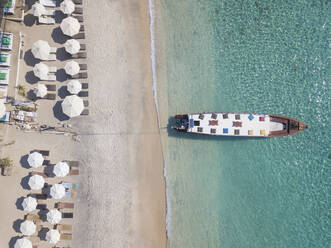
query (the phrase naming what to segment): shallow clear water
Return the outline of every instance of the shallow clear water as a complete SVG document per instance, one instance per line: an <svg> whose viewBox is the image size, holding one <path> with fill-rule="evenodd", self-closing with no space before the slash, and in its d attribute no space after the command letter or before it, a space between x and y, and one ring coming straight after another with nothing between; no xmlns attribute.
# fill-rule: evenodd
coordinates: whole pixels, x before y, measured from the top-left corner
<svg viewBox="0 0 331 248"><path fill-rule="evenodd" d="M330 157L330 81L329 77L330 41L330 1L258 1L220 0L161 0L157 11L158 25L164 29L155 37L163 42L156 42L156 54L164 54L157 57L158 92L160 103L161 128L168 126L168 117L181 113L211 111L246 111L286 115L308 123L309 129L294 136L270 139L214 138L169 132L165 137L167 146L166 163L168 194L170 205L169 244L170 248L233 247L328 247L330 224Z"/></svg>

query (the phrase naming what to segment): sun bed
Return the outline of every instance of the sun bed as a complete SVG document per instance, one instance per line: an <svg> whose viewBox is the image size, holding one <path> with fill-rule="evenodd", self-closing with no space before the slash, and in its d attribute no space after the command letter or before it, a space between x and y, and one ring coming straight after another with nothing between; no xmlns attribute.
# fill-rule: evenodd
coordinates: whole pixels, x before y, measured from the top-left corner
<svg viewBox="0 0 331 248"><path fill-rule="evenodd" d="M47 208L47 204L37 204L36 209L42 210L46 210Z"/></svg>
<svg viewBox="0 0 331 248"><path fill-rule="evenodd" d="M56 230L61 231L72 231L72 225L71 225L60 224L56 225Z"/></svg>
<svg viewBox="0 0 331 248"><path fill-rule="evenodd" d="M5 32L1 32L0 34L1 46L1 50L12 50L13 42L13 34L11 33Z"/></svg>
<svg viewBox="0 0 331 248"><path fill-rule="evenodd" d="M74 14L83 14L83 8L81 7L75 7L75 9L73 13Z"/></svg>
<svg viewBox="0 0 331 248"><path fill-rule="evenodd" d="M81 15L76 15L72 17L76 18L78 21L78 22L82 23L84 20L83 16Z"/></svg>
<svg viewBox="0 0 331 248"><path fill-rule="evenodd" d="M63 161L66 162L69 166L70 167L78 167L80 162L79 161L75 161L65 160Z"/></svg>
<svg viewBox="0 0 331 248"><path fill-rule="evenodd" d="M73 3L77 5L82 5L83 4L83 0L73 0Z"/></svg>
<svg viewBox="0 0 331 248"><path fill-rule="evenodd" d="M42 99L51 100L56 100L56 94L54 94L48 93L47 95L42 98Z"/></svg>
<svg viewBox="0 0 331 248"><path fill-rule="evenodd" d="M74 203L58 202L60 203L57 203L55 204L56 208L61 209L66 209L64 208L73 209L74 207Z"/></svg>
<svg viewBox="0 0 331 248"><path fill-rule="evenodd" d="M81 51L85 51L86 49L86 44L80 44L80 49Z"/></svg>
<svg viewBox="0 0 331 248"><path fill-rule="evenodd" d="M57 47L51 47L50 49L50 53L56 53L57 51Z"/></svg>
<svg viewBox="0 0 331 248"><path fill-rule="evenodd" d="M88 83L82 83L82 89L88 89Z"/></svg>
<svg viewBox="0 0 331 248"><path fill-rule="evenodd" d="M83 32L85 31L84 25L81 25L80 28L81 29L78 31Z"/></svg>
<svg viewBox="0 0 331 248"><path fill-rule="evenodd" d="M88 76L87 72L82 72L84 73L79 73L73 76L70 77L73 79L84 79L88 78Z"/></svg>
<svg viewBox="0 0 331 248"><path fill-rule="evenodd" d="M1 68L0 71L0 84L7 85L9 84L9 81L10 69L6 68Z"/></svg>
<svg viewBox="0 0 331 248"><path fill-rule="evenodd" d="M56 81L56 75L47 75L47 77L45 78L40 78L41 81Z"/></svg>
<svg viewBox="0 0 331 248"><path fill-rule="evenodd" d="M83 100L84 107L88 107L89 105L89 101L87 100Z"/></svg>
<svg viewBox="0 0 331 248"><path fill-rule="evenodd" d="M78 188L78 184L64 182L60 183L67 189L77 189Z"/></svg>
<svg viewBox="0 0 331 248"><path fill-rule="evenodd" d="M85 52L79 52L79 53L71 55L71 58L76 59L83 59L87 58L87 53Z"/></svg>
<svg viewBox="0 0 331 248"><path fill-rule="evenodd" d="M85 39L85 34L86 33L83 32L79 33L75 35L72 36L73 39Z"/></svg>
<svg viewBox="0 0 331 248"><path fill-rule="evenodd" d="M73 218L73 213L62 213L62 218Z"/></svg>
<svg viewBox="0 0 331 248"><path fill-rule="evenodd" d="M33 150L41 154L45 157L48 157L50 155L50 151L48 150Z"/></svg>
<svg viewBox="0 0 331 248"><path fill-rule="evenodd" d="M89 109L84 109L81 114L82 115L89 115Z"/></svg>
<svg viewBox="0 0 331 248"><path fill-rule="evenodd" d="M38 21L39 24L45 24L50 25L55 24L55 19L53 17L49 17L39 16Z"/></svg>
<svg viewBox="0 0 331 248"><path fill-rule="evenodd" d="M72 234L65 233L61 233L60 238L60 240L71 240L72 238Z"/></svg>
<svg viewBox="0 0 331 248"><path fill-rule="evenodd" d="M78 94L79 97L88 97L88 91L80 91Z"/></svg>
<svg viewBox="0 0 331 248"><path fill-rule="evenodd" d="M49 54L47 61L56 61L56 54ZM53 68L54 68L54 67L53 66Z"/></svg>
<svg viewBox="0 0 331 248"><path fill-rule="evenodd" d="M47 91L56 91L56 85L51 85L47 84L49 85L45 85L47 89Z"/></svg>
<svg viewBox="0 0 331 248"><path fill-rule="evenodd" d="M79 64L80 70L87 70L87 64Z"/></svg>
<svg viewBox="0 0 331 248"><path fill-rule="evenodd" d="M46 7L56 7L57 5L57 1L55 0L40 0L39 2Z"/></svg>
<svg viewBox="0 0 331 248"><path fill-rule="evenodd" d="M30 173L31 176L38 175L44 177L42 178L47 178L49 177L45 174L46 173L33 171L31 172Z"/></svg>
<svg viewBox="0 0 331 248"><path fill-rule="evenodd" d="M46 166L50 164L50 160L44 160L42 165L45 165Z"/></svg>
<svg viewBox="0 0 331 248"><path fill-rule="evenodd" d="M47 10L42 14L45 16L53 16L54 18L55 14L55 10Z"/></svg>
<svg viewBox="0 0 331 248"><path fill-rule="evenodd" d="M32 194L31 197L33 197L37 199L38 200L46 200L47 199L47 195L45 194Z"/></svg>
<svg viewBox="0 0 331 248"><path fill-rule="evenodd" d="M3 122L8 123L10 120L10 112L5 112L5 114L0 118L0 122Z"/></svg>
<svg viewBox="0 0 331 248"><path fill-rule="evenodd" d="M25 219L28 220L35 222L41 222L42 220L39 215L35 214L27 214Z"/></svg>
<svg viewBox="0 0 331 248"><path fill-rule="evenodd" d="M77 169L75 170L70 170L68 174L69 175L79 175L79 170Z"/></svg>
<svg viewBox="0 0 331 248"><path fill-rule="evenodd" d="M11 54L5 53L0 53L0 66L6 67L10 66L10 64Z"/></svg>

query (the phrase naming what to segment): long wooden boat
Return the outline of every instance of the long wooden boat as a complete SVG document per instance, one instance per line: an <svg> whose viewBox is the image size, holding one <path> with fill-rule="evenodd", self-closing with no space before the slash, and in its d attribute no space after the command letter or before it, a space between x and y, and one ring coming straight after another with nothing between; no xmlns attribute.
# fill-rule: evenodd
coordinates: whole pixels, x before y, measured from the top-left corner
<svg viewBox="0 0 331 248"><path fill-rule="evenodd" d="M177 115L175 116L176 124L173 128L180 132L194 133L199 134L219 136L260 137L275 137L292 135L304 130L309 127L306 124L298 120L288 117L277 115L246 113L214 112L208 113L200 113Z"/></svg>

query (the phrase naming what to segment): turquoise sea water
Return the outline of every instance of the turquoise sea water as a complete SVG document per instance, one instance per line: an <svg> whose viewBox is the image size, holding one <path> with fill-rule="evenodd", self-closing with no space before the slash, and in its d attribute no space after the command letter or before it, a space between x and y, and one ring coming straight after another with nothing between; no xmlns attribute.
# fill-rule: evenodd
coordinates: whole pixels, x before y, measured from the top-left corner
<svg viewBox="0 0 331 248"><path fill-rule="evenodd" d="M168 231L170 248L258 247L329 247L331 238L330 231L330 166L331 162L330 139L330 61L330 1L296 0L287 1L195 0L159 0L156 11L156 53L160 124L164 135L168 198ZM246 111L287 115L308 123L309 129L294 136L269 139L216 138L172 133L167 128L168 118L176 114L202 111Z"/></svg>

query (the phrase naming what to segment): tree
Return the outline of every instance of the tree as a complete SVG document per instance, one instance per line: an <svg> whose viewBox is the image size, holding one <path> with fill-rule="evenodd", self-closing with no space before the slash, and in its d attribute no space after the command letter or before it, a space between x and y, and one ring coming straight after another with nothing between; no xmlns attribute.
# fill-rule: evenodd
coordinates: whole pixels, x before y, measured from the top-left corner
<svg viewBox="0 0 331 248"><path fill-rule="evenodd" d="M9 167L13 165L13 160L12 160L8 157L1 159L0 162L1 166L4 167Z"/></svg>
<svg viewBox="0 0 331 248"><path fill-rule="evenodd" d="M18 90L18 94L24 97L26 96L26 90L25 86L19 85L15 88Z"/></svg>

